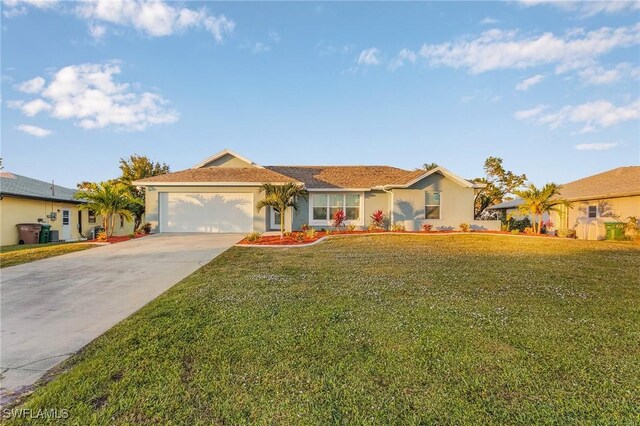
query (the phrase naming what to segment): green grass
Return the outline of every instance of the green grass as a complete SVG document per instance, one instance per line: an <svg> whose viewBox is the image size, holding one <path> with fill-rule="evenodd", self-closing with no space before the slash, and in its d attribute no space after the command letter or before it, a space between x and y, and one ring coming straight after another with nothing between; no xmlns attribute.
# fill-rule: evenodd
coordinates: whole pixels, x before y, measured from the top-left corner
<svg viewBox="0 0 640 426"><path fill-rule="evenodd" d="M640 278L638 273L639 247L628 244L520 237L451 235L447 236L375 236L334 239L312 247L291 249L232 248L86 347L82 352L64 365L59 376L39 389L23 404L26 409L69 408L70 421L79 424L181 423L186 424L461 424L566 423L632 424L640 422Z"/></svg>
<svg viewBox="0 0 640 426"><path fill-rule="evenodd" d="M94 247L92 244L69 243L50 243L46 244L37 244L25 245L5 246L0 248L0 268L8 267L65 254L88 249Z"/></svg>

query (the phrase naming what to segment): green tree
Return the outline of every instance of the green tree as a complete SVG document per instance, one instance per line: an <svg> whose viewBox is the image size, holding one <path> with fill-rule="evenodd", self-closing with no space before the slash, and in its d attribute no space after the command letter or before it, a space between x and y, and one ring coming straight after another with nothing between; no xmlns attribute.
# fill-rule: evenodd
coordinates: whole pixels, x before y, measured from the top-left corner
<svg viewBox="0 0 640 426"><path fill-rule="evenodd" d="M486 186L476 192L475 199L475 219L479 218L482 213L487 207L502 202L507 195L514 193L514 190L525 184L527 178L525 174L519 175L507 170L503 166L503 159L496 157L488 157L485 161L484 165L485 177L475 179L475 182L487 184Z"/></svg>
<svg viewBox="0 0 640 426"><path fill-rule="evenodd" d="M282 185L276 185L265 183L260 187L260 193L265 193L265 198L259 201L256 205L258 211L265 207L270 207L280 213L280 222L281 238L284 238L285 227L284 226L284 219L286 210L291 207L297 211L299 198L306 200L308 199L308 192L300 185L293 183L289 183Z"/></svg>
<svg viewBox="0 0 640 426"><path fill-rule="evenodd" d="M126 185L133 198L143 201L139 204L135 203L129 206L134 218L134 229L138 229L141 224L143 216L145 212L145 192L142 188L138 188L132 184L133 181L164 174L169 173L170 169L168 165L164 163L154 162L147 157L136 154L132 154L127 158L121 158L120 163L121 175L117 180Z"/></svg>
<svg viewBox="0 0 640 426"><path fill-rule="evenodd" d="M130 192L128 187L120 182L110 181L97 183L83 182L81 185L82 189L75 194L75 198L84 200L86 203L80 205L80 209L87 210L91 210L103 217L103 226L107 235L112 237L115 224L116 216L122 215L127 220L132 220L132 215L131 206L142 204L141 200L134 197Z"/></svg>
<svg viewBox="0 0 640 426"><path fill-rule="evenodd" d="M429 163L427 163L423 164L423 169L427 171L434 169L438 167L439 167L437 163L433 162Z"/></svg>
<svg viewBox="0 0 640 426"><path fill-rule="evenodd" d="M548 183L539 189L531 182L525 189L512 191L524 201L518 208L518 213L525 214L530 214L532 218L532 225L535 233L540 234L542 227L542 220L543 214L552 212L561 213L561 206L571 207L571 203L560 196L560 192L561 186L554 183Z"/></svg>

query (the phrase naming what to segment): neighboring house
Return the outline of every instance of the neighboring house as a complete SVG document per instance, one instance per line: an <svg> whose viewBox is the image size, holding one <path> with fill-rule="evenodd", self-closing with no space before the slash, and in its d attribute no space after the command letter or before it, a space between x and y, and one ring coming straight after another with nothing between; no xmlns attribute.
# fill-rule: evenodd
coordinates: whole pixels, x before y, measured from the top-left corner
<svg viewBox="0 0 640 426"><path fill-rule="evenodd" d="M578 238L587 239L605 239L605 222L626 222L631 217L640 218L640 166L631 166L618 168L571 182L563 185L560 191L562 197L572 202L572 208L563 210L561 215L553 213L551 217L557 228L568 228L575 229Z"/></svg>
<svg viewBox="0 0 640 426"><path fill-rule="evenodd" d="M278 230L280 221L278 213L270 209L256 210L256 203L265 196L259 190L263 183L280 184L292 182L302 185L309 191L309 201L299 200L300 208L296 211L290 209L285 213L286 230L298 230L305 224L318 228L329 228L332 215L339 209L344 210L348 222L362 228L370 225L370 217L377 209L389 214L391 223L403 223L408 230L420 229L423 223L431 223L436 229L457 229L461 223L468 223L475 229L499 229L500 221L474 221L474 190L483 185L461 178L441 167L427 171L423 170L409 171L387 166L262 166L229 150L224 150L189 169L137 181L133 184L146 188L146 220L153 224L154 232L260 232Z"/></svg>
<svg viewBox="0 0 640 426"><path fill-rule="evenodd" d="M525 214L518 212L518 208L524 201L520 198L515 198L515 199L503 202L486 208L487 211L495 211L498 213L498 217L503 218L507 218L511 217L517 220L527 217L532 220L531 214ZM548 213L544 213L542 216L543 221L547 221L550 217Z"/></svg>
<svg viewBox="0 0 640 426"><path fill-rule="evenodd" d="M77 190L59 186L54 184L7 172L0 172L0 246L18 244L18 230L16 225L22 223L42 223L51 224L51 231L57 231L59 240L64 241L73 241L90 238L92 228L102 225L102 217L86 210L80 210L78 206L84 202L73 198ZM133 223L123 220L117 220L114 235L127 235L133 231Z"/></svg>

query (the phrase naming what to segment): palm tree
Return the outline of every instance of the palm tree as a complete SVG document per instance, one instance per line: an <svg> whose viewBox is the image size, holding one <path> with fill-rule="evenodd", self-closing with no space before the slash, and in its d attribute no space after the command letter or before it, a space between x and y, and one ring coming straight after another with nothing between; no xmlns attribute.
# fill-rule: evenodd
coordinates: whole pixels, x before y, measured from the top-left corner
<svg viewBox="0 0 640 426"><path fill-rule="evenodd" d="M280 213L280 222L281 238L284 238L284 218L286 210L290 207L297 211L298 207L298 198L308 200L308 192L300 185L293 183L287 183L283 185L276 185L265 183L261 186L259 193L265 192L265 198L261 200L255 205L259 212L264 207L270 207Z"/></svg>
<svg viewBox="0 0 640 426"><path fill-rule="evenodd" d="M560 214L562 206L571 208L571 203L560 197L560 192L561 186L552 182L546 184L541 188L536 187L532 182L523 190L514 190L513 193L521 198L523 202L518 208L518 212L522 214L531 214L533 228L535 233L540 234L542 225L542 218L544 213L555 212Z"/></svg>
<svg viewBox="0 0 640 426"><path fill-rule="evenodd" d="M108 181L99 183L83 182L82 189L75 194L75 198L86 202L80 206L80 209L93 211L97 214L102 216L103 220L103 226L107 235L112 236L115 225L116 216L121 215L127 220L132 220L132 215L131 206L143 204L141 200L133 196L126 185L116 182Z"/></svg>

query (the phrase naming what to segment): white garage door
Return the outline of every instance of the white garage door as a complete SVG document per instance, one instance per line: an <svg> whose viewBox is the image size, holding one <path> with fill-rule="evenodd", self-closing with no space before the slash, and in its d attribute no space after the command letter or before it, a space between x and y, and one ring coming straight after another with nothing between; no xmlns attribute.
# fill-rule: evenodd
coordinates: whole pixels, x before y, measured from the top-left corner
<svg viewBox="0 0 640 426"><path fill-rule="evenodd" d="M249 193L159 193L160 232L192 232L215 233L231 233L235 232L244 233L253 231L253 194Z"/></svg>

